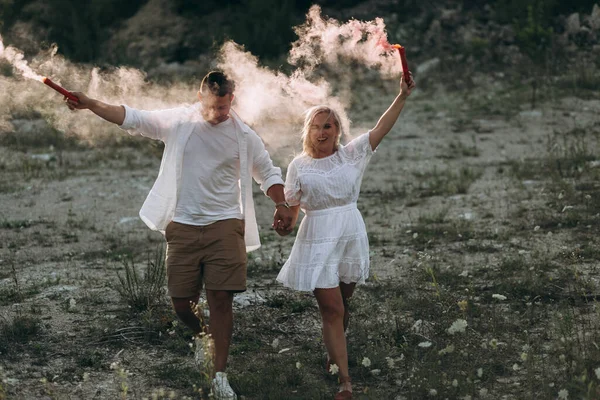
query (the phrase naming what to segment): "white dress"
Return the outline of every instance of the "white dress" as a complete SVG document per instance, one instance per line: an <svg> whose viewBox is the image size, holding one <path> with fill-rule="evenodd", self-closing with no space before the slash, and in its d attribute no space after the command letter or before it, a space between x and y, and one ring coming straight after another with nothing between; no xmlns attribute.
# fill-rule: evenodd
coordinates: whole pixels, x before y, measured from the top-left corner
<svg viewBox="0 0 600 400"><path fill-rule="evenodd" d="M311 291L317 288L333 288L339 286L340 282L348 283L355 282L363 284L369 273L369 246L365 224L356 204L358 199L362 178L367 165L373 153L368 132L356 138L344 146L339 146L335 153L325 158L315 159L304 153L293 159L288 168L285 186L285 198L290 205L299 205L305 215L301 223L290 255L278 275L277 280L287 287L302 291Z"/></svg>

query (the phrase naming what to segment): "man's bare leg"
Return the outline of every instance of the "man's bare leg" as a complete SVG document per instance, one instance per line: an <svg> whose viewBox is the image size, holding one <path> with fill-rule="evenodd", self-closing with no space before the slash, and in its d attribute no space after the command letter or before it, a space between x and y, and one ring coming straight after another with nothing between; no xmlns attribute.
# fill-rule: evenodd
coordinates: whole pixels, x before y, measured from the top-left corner
<svg viewBox="0 0 600 400"><path fill-rule="evenodd" d="M174 310L181 321L188 327L196 334L199 334L201 331L200 321L193 312L191 307L190 302L197 303L199 299L199 295L185 298L171 298Z"/></svg>
<svg viewBox="0 0 600 400"><path fill-rule="evenodd" d="M224 372L226 367L233 327L233 312L232 308L233 298L233 292L220 290L207 290L206 291L210 314L209 331L214 342L215 350L215 356L214 360L215 372Z"/></svg>

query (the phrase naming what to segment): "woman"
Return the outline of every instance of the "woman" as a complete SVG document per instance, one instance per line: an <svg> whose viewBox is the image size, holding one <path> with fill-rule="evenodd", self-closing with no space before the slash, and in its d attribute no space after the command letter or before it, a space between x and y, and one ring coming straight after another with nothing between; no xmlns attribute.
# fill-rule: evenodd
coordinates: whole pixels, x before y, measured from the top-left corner
<svg viewBox="0 0 600 400"><path fill-rule="evenodd" d="M313 291L318 303L323 325L322 329L324 342L328 353L328 370L330 361L338 366L340 387L335 400L352 399L352 387L348 369L348 360L345 333L349 320L348 299L352 296L356 283L363 283L369 274L369 246L364 222L357 208L357 204L363 174L374 151L395 123L408 97L415 86L413 80L408 86L401 77L399 93L373 129L353 140L344 146L340 145L342 126L338 113L326 106L313 107L307 111L303 131L303 152L292 161L288 168L285 186L286 205L292 209L294 215L290 229L286 230L282 223L274 226L280 235L288 234L296 223L300 208L305 214L289 257L276 279L291 289L303 291Z"/></svg>

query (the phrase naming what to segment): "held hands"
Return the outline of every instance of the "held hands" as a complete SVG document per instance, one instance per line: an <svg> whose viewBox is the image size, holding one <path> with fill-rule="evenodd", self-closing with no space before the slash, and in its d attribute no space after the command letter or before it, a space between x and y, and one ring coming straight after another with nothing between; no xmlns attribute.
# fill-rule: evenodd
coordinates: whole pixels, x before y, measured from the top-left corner
<svg viewBox="0 0 600 400"><path fill-rule="evenodd" d="M410 76L410 84L407 84L405 80L404 79L404 74L401 74L400 83L400 91L399 96L404 99L408 98L416 86L416 85L411 72L409 72Z"/></svg>
<svg viewBox="0 0 600 400"><path fill-rule="evenodd" d="M69 99L65 96L64 100L68 108L73 111L76 110L86 109L90 108L94 100L88 97L82 92L72 92L79 100L78 102Z"/></svg>
<svg viewBox="0 0 600 400"><path fill-rule="evenodd" d="M280 236L284 236L292 232L293 228L292 224L294 212L291 209L285 206L276 206L273 223L272 226L275 230Z"/></svg>

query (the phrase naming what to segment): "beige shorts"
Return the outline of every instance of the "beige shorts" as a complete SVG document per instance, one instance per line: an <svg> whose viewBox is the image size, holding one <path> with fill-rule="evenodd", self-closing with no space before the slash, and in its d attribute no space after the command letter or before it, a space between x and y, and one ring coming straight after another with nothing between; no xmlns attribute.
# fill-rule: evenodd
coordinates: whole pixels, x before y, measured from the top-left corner
<svg viewBox="0 0 600 400"><path fill-rule="evenodd" d="M170 222L166 228L165 233L167 244L166 266L169 297L186 298L196 296L200 293L202 286L209 290L223 290L237 292L242 292L246 290L247 257L244 236L244 221L237 219L227 219L204 226L195 226L174 222Z"/></svg>

